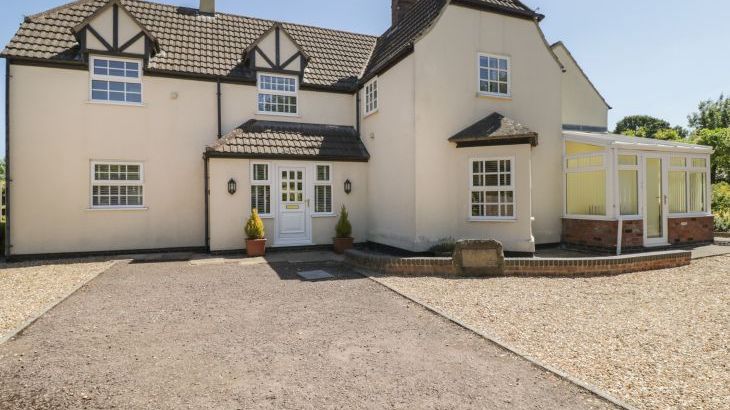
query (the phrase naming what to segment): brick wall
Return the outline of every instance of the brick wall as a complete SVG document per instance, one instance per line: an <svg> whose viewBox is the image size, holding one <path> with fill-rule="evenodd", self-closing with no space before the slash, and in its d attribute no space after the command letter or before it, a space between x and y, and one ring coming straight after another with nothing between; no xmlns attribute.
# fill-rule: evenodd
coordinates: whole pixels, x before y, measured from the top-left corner
<svg viewBox="0 0 730 410"><path fill-rule="evenodd" d="M706 217L678 218L670 218L668 231L669 237L670 244L681 244L704 243L714 241L714 216L708 216Z"/></svg>
<svg viewBox="0 0 730 410"><path fill-rule="evenodd" d="M589 220L577 219L563 219L562 228L562 241L564 244L591 249L616 250L618 221ZM643 247L643 220L623 221L622 249L639 249Z"/></svg>

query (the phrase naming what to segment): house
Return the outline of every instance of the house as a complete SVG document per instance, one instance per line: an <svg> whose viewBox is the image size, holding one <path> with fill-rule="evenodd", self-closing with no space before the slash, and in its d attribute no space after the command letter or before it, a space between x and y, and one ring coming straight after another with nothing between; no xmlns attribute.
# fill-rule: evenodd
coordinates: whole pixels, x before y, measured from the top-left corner
<svg viewBox="0 0 730 410"><path fill-rule="evenodd" d="M489 238L501 240L508 252L532 253L539 244L564 243L607 250L700 242L713 239L708 180L710 148L607 134L608 105L563 44L549 45L539 26L543 17L517 0L392 0L392 26L379 37L219 13L213 0L201 0L197 9L133 0L81 0L26 18L2 54L7 64L8 223L6 247L11 256L172 249L231 251L243 249L243 224L253 207L263 215L271 247L330 244L341 205L348 207L356 241L369 241L413 251L423 251L445 238Z"/></svg>

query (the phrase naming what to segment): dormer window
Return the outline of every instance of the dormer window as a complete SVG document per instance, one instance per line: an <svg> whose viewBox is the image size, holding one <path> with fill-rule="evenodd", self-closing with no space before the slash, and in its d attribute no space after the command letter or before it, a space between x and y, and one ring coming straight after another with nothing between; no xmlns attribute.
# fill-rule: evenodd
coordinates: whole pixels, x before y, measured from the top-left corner
<svg viewBox="0 0 730 410"><path fill-rule="evenodd" d="M511 84L510 61L508 57L495 55L483 54L478 54L478 61L479 70L478 83L478 93L481 95L504 97L509 97L511 94Z"/></svg>
<svg viewBox="0 0 730 410"><path fill-rule="evenodd" d="M111 58L92 57L90 61L91 81L90 100L94 102L100 102L126 104L142 104L142 65L141 60L134 60Z"/></svg>
<svg viewBox="0 0 730 410"><path fill-rule="evenodd" d="M288 115L293 116L298 114L298 80L297 76L278 75L266 73L259 73L257 77L258 91L258 114Z"/></svg>

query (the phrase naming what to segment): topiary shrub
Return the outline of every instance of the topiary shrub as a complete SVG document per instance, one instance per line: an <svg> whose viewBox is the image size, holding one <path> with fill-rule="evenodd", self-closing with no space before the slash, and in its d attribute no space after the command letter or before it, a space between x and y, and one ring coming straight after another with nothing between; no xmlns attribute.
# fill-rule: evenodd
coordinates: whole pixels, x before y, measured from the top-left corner
<svg viewBox="0 0 730 410"><path fill-rule="evenodd" d="M340 216L335 229L337 238L347 238L351 237L352 232L352 228L351 224L349 220L349 215L345 206L343 205L341 209Z"/></svg>
<svg viewBox="0 0 730 410"><path fill-rule="evenodd" d="M247 222L245 227L245 231L246 235L249 240L257 240L265 238L265 231L263 222L259 216L258 212L256 208L254 208L250 217Z"/></svg>

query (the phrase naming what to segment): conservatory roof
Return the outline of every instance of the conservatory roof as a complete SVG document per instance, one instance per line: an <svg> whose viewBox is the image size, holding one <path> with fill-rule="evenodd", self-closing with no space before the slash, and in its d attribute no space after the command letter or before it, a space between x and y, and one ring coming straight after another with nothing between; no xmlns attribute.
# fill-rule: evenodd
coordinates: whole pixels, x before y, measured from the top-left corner
<svg viewBox="0 0 730 410"><path fill-rule="evenodd" d="M679 152L699 154L713 154L713 147L674 141L669 141L638 137L606 133L599 133L572 131L563 131L564 138L567 140L596 145L616 147L620 149L650 151Z"/></svg>

